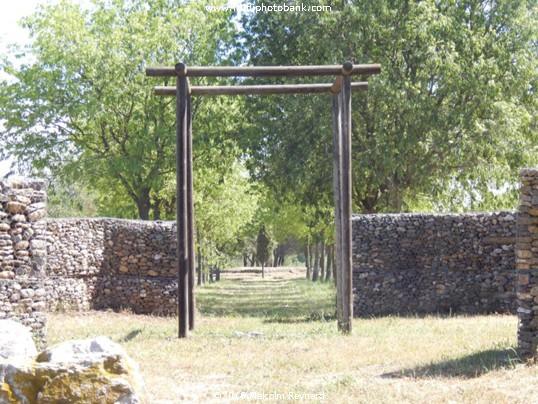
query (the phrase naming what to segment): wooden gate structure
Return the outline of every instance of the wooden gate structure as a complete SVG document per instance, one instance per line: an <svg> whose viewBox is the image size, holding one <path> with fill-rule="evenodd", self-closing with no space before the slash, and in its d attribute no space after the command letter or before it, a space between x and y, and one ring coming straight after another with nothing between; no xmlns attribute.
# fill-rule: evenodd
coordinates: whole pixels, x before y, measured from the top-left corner
<svg viewBox="0 0 538 404"><path fill-rule="evenodd" d="M195 310L194 281L195 277L192 146L191 96L242 95L267 94L301 94L324 93L332 94L333 136L333 170L335 217L337 308L337 321L339 330L345 333L352 332L353 305L352 282L352 246L351 223L352 208L351 177L351 91L367 90L368 82L352 82L351 77L355 75L365 76L381 73L380 64L353 65L350 61L342 65L298 66L257 66L247 67L223 66L194 66L189 68L183 63L179 63L174 67L151 67L146 69L146 75L154 77L176 77L176 87L155 87L155 94L176 96L176 129L177 233L178 285L178 304L179 338L186 338L195 325ZM267 85L191 86L188 77L306 77L308 76L335 76L334 83Z"/></svg>

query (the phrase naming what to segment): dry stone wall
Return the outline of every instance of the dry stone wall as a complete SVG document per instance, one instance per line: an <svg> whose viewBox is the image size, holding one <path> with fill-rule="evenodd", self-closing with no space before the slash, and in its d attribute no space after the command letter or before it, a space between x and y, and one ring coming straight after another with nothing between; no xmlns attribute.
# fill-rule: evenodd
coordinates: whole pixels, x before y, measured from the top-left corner
<svg viewBox="0 0 538 404"><path fill-rule="evenodd" d="M404 214L356 215L353 219L353 278L355 315L361 316L395 314L432 313L467 313L516 312L515 289L515 263L516 215L513 211L493 213L461 214Z"/></svg>
<svg viewBox="0 0 538 404"><path fill-rule="evenodd" d="M128 309L139 314L172 315L177 313L177 277L173 278L114 275L110 276L97 277L93 278L91 288L95 291L91 297L92 307L96 309Z"/></svg>
<svg viewBox="0 0 538 404"><path fill-rule="evenodd" d="M100 274L104 262L105 234L105 230L106 221L102 219L49 219L47 222L47 275L50 277L84 277Z"/></svg>
<svg viewBox="0 0 538 404"><path fill-rule="evenodd" d="M157 222L116 220L106 219L105 224L105 252L104 263L107 272L129 276L157 278L158 277L173 278L177 276L176 248L177 244L176 239L175 224L171 222Z"/></svg>
<svg viewBox="0 0 538 404"><path fill-rule="evenodd" d="M519 317L519 348L523 355L535 355L538 342L538 169L526 169L521 171L522 181L519 212L438 215L428 214L359 215L353 218L353 274L355 315L370 315L448 312L461 313L517 312ZM113 219L46 219L46 188L42 181L8 182L0 182L0 319L12 318L30 327L39 340L44 337L46 310L103 308L128 309L138 313L177 314L176 228L174 223L134 221Z"/></svg>
<svg viewBox="0 0 538 404"><path fill-rule="evenodd" d="M0 319L12 318L30 327L38 339L42 339L44 335L46 311L65 310L86 310L92 308L128 309L138 313L172 314L177 312L177 299L176 228L174 223L134 221L114 219L46 219L46 189L43 181L26 181L7 184L0 182Z"/></svg>
<svg viewBox="0 0 538 404"><path fill-rule="evenodd" d="M11 280L0 280L0 320L5 319L13 319L29 327L33 332L38 341L43 341L46 324L46 292L43 284L40 280L32 279L15 279Z"/></svg>
<svg viewBox="0 0 538 404"><path fill-rule="evenodd" d="M517 298L519 323L518 332L518 345L521 355L526 356L537 356L538 334L538 169L524 169L520 171L521 178L520 201L517 224L518 235L516 256L517 276Z"/></svg>
<svg viewBox="0 0 538 404"><path fill-rule="evenodd" d="M44 336L45 323L46 293L44 287L46 260L46 223L44 219L46 215L46 189L43 181L15 182L0 182L0 319L14 319L28 326L34 331L34 335L41 340Z"/></svg>
<svg viewBox="0 0 538 404"><path fill-rule="evenodd" d="M129 309L137 313L172 314L177 312L177 297L176 228L175 223L167 222L154 222L114 219L53 219L48 221L48 278L47 285L56 286L47 289L49 309L68 309L83 310L89 308Z"/></svg>

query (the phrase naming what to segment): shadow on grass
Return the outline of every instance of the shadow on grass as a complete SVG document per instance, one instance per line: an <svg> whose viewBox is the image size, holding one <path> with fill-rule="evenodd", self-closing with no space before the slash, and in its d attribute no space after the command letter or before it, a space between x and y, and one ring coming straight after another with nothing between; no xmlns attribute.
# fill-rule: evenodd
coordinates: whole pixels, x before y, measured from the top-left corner
<svg viewBox="0 0 538 404"><path fill-rule="evenodd" d="M455 377L471 379L479 377L490 372L502 369L509 369L522 362L516 352L513 348L505 348L503 349L492 349L479 352L459 358L446 360L428 365L409 369L403 369L399 371L384 374L380 377L387 378L413 378L417 379L430 378L450 378Z"/></svg>
<svg viewBox="0 0 538 404"><path fill-rule="evenodd" d="M228 280L207 286L198 290L197 295L197 303L198 309L202 315L219 316L238 316L264 318L265 323L296 323L328 319L334 316L335 307L334 288L331 284L315 284L302 279L276 280L248 280Z"/></svg>
<svg viewBox="0 0 538 404"><path fill-rule="evenodd" d="M270 323L281 324L295 324L312 322L317 321L331 321L336 320L336 315L334 312L330 313L326 313L322 311L317 312L313 311L309 315L298 317L278 317L266 319L262 322L272 324Z"/></svg>
<svg viewBox="0 0 538 404"><path fill-rule="evenodd" d="M136 329L127 334L126 336L121 339L121 342L128 342L132 340L141 333L142 333L142 330L140 329Z"/></svg>
<svg viewBox="0 0 538 404"><path fill-rule="evenodd" d="M502 312L498 311L488 311L472 313L454 311L450 310L442 311L434 311L426 312L407 310L409 311L397 312L393 312L370 314L355 313L353 317L361 319L385 318L390 317L420 319L435 317L442 319L448 319L456 317L465 317L469 318L476 317L481 317L485 315L505 315L510 316L514 314L507 311Z"/></svg>

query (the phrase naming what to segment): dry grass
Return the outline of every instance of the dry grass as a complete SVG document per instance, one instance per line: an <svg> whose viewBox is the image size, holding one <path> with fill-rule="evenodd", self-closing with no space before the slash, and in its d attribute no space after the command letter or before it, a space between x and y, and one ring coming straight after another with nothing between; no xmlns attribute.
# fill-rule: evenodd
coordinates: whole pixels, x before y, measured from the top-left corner
<svg viewBox="0 0 538 404"><path fill-rule="evenodd" d="M56 314L49 317L48 342L54 343L67 339L106 335L123 345L140 366L148 387L151 403L200 402L229 402L233 400L214 398L220 393L280 393L324 393L327 402L343 403L538 403L538 367L522 364L515 353L517 319L512 316L393 318L355 319L353 336L342 336L337 333L335 323L330 317L334 309L334 287L326 284L312 284L285 274L273 273L263 282L257 273L231 280L234 274L229 273L224 281L198 290L199 315L195 335L187 340L176 340L177 325L175 319L119 313L93 312L85 314ZM297 402L291 399L270 401ZM253 398L241 402L255 402Z"/></svg>

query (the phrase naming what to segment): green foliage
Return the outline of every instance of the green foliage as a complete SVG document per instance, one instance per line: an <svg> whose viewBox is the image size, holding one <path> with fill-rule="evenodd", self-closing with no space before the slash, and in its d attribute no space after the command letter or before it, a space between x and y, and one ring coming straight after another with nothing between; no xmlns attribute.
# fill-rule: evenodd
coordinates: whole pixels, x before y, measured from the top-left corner
<svg viewBox="0 0 538 404"><path fill-rule="evenodd" d="M256 252L257 260L259 261L263 268L269 259L271 255L272 248L271 247L271 240L264 226L262 225L259 230L256 242L257 247Z"/></svg>
<svg viewBox="0 0 538 404"><path fill-rule="evenodd" d="M78 217L92 217L97 216L97 210L96 195L81 183L74 182L69 184L58 182L53 182L48 184L48 199L47 212L49 217L57 218Z"/></svg>
<svg viewBox="0 0 538 404"><path fill-rule="evenodd" d="M226 171L218 170L208 164L200 164L195 177L195 222L197 236L196 240L199 246L198 252L203 255L206 265L222 268L229 263L229 258L237 251L237 241L242 235L243 228L246 223L250 223L258 207L259 196L254 187L250 182L242 165L236 162Z"/></svg>
<svg viewBox="0 0 538 404"><path fill-rule="evenodd" d="M234 40L235 29L229 12L206 12L203 1L149 0L95 0L89 10L65 0L57 5L40 7L34 15L24 20L24 25L29 31L33 41L28 49L18 49L13 56L26 60L21 64L4 62L1 69L11 77L0 86L0 115L5 121L5 129L0 134L3 147L0 157L11 155L22 161L29 161L38 172L64 176L73 179L82 177L107 199L112 188L115 201L129 199L134 203L141 218L148 219L151 209L159 213L161 201L155 197L175 168L174 115L173 98L156 97L153 93L155 81L145 77L145 67L152 65L172 65L181 60L189 64L217 64L224 58ZM195 106L196 115L212 114L213 110L201 102Z"/></svg>
<svg viewBox="0 0 538 404"><path fill-rule="evenodd" d="M244 16L246 54L251 64L338 64L350 59L355 63L382 63L382 74L371 79L368 92L353 95L353 197L355 208L362 212L395 211L422 209L454 210L513 206L516 192L509 192L498 198L499 191L515 189L518 167L536 164L537 111L538 13L535 1L463 1L376 1L356 0L348 2L308 1L304 4L330 4L332 12L304 13L257 13ZM243 145L248 152L250 170L279 194L298 193L303 205L316 206L330 204L331 174L330 99L297 97L254 98L246 104L252 127L246 130Z"/></svg>

